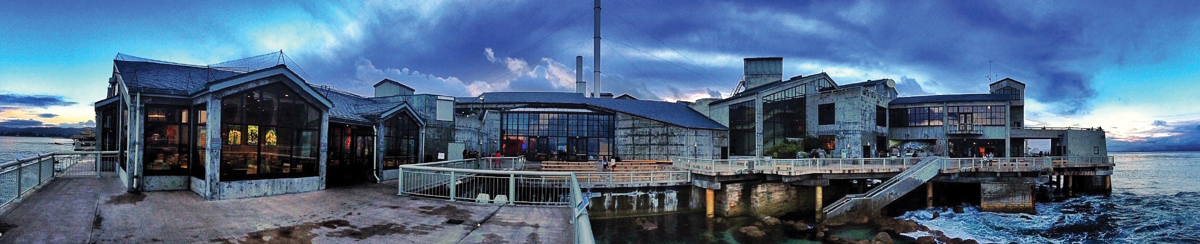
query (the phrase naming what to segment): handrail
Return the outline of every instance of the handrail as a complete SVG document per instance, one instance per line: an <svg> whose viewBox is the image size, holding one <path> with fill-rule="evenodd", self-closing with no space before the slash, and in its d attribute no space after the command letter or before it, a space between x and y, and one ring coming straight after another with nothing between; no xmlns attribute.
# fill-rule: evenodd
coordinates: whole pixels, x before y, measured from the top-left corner
<svg viewBox="0 0 1200 244"><path fill-rule="evenodd" d="M83 156L92 155L100 156L120 153L116 151L90 151L86 152L66 152L37 154L31 157L21 158L0 164L0 185L0 207L6 206L11 203L18 200L24 195L32 191L36 188L60 176L78 163L78 160L61 160L55 156L64 156L79 155ZM98 166L95 171L101 171Z"/></svg>
<svg viewBox="0 0 1200 244"><path fill-rule="evenodd" d="M398 195L405 194L438 198L447 198L451 201L472 200L458 196L476 193L476 202L512 205L557 205L571 208L571 222L575 224L575 243L595 243L587 213L588 199L583 196L576 172L522 171L517 167L500 170L490 169L462 168L474 165L479 166L480 161L491 163L495 160L510 160L513 165L523 164L525 158L517 157L488 158L456 160L399 166L398 182L399 186ZM556 201L564 193L570 201L564 202ZM529 186L534 189L522 188L518 191L517 185ZM568 191L560 192L564 187ZM522 200L529 197L534 200ZM495 200L490 199L495 194Z"/></svg>
<svg viewBox="0 0 1200 244"><path fill-rule="evenodd" d="M937 175L939 170L942 168L944 158L936 157L925 159L913 167L891 178L863 194L849 194L830 205L821 211L827 219L831 219L840 217L850 210L847 208L852 201L859 201L859 204L867 204L872 212L891 202ZM886 195L885 192L891 192ZM868 201L864 203L861 201Z"/></svg>

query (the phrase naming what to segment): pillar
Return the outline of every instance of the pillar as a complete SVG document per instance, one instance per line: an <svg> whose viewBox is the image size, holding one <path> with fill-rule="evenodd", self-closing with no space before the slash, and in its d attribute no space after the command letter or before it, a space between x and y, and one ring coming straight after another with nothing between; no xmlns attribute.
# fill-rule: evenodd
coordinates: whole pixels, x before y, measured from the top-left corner
<svg viewBox="0 0 1200 244"><path fill-rule="evenodd" d="M706 216L710 218L714 217L714 190L712 189L705 189L706 191L705 200Z"/></svg>
<svg viewBox="0 0 1200 244"><path fill-rule="evenodd" d="M927 204L927 208L933 208L933 196L932 181L930 181L926 183L927 193L926 200Z"/></svg>
<svg viewBox="0 0 1200 244"><path fill-rule="evenodd" d="M1107 193L1111 193L1111 175L1102 176L1104 177L1104 185L1106 192Z"/></svg>
<svg viewBox="0 0 1200 244"><path fill-rule="evenodd" d="M1073 195L1073 177L1069 175L1067 175L1066 184L1067 196L1070 197Z"/></svg>
<svg viewBox="0 0 1200 244"><path fill-rule="evenodd" d="M866 181L865 179L859 179L861 180L857 180L858 186L858 192L861 193L865 193L865 189Z"/></svg>
<svg viewBox="0 0 1200 244"><path fill-rule="evenodd" d="M822 195L822 186L816 186L815 189L815 202L816 206L815 207L816 219L819 221L823 219L823 210L822 206L823 202Z"/></svg>

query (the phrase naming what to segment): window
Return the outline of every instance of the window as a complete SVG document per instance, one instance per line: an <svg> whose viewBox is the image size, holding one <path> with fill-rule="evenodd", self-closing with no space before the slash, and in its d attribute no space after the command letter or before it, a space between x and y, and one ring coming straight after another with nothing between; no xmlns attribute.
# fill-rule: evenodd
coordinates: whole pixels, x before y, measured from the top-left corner
<svg viewBox="0 0 1200 244"><path fill-rule="evenodd" d="M835 105L833 102L828 104L822 104L818 105L818 125L830 125L835 123L836 117L835 119L836 114Z"/></svg>
<svg viewBox="0 0 1200 244"><path fill-rule="evenodd" d="M1098 146L1094 146L1094 154L1097 154L1098 156L1099 152L1099 148Z"/></svg>
<svg viewBox="0 0 1200 244"><path fill-rule="evenodd" d="M1000 105L998 106L958 106L948 107L948 115L950 125L967 124L993 126L1006 126L1006 119L1005 106ZM965 120L969 118L969 121L964 122L959 120Z"/></svg>
<svg viewBox="0 0 1200 244"><path fill-rule="evenodd" d="M763 117L764 149L767 154L777 145L791 141L798 141L803 139L805 135L806 117L806 103L804 95L804 84L796 87L791 88L765 96L763 104ZM754 138L751 130L747 138ZM751 141L751 148L753 145L753 141Z"/></svg>
<svg viewBox="0 0 1200 244"><path fill-rule="evenodd" d="M875 116L876 114L876 125L879 126L886 127L887 125L887 109L881 106L877 106Z"/></svg>
<svg viewBox="0 0 1200 244"><path fill-rule="evenodd" d="M944 124L942 107L916 107L914 108L898 108L889 110L890 119L889 120L891 127L906 127L929 126L941 126Z"/></svg>
<svg viewBox="0 0 1200 244"><path fill-rule="evenodd" d="M148 105L145 114L143 163L145 175L187 175L190 155L190 147L188 119L188 109L170 106L160 106Z"/></svg>
<svg viewBox="0 0 1200 244"><path fill-rule="evenodd" d="M191 176L201 179L206 179L205 165L207 160L207 143L208 139L207 134L207 117L206 104L201 104L193 107L193 111L195 111L193 120L195 125L193 136L193 145L194 151L190 166Z"/></svg>
<svg viewBox="0 0 1200 244"><path fill-rule="evenodd" d="M996 91L996 94L1003 94L1010 95L1010 100L1018 100L1022 99L1022 96L1021 91L1011 87L1005 87Z"/></svg>
<svg viewBox="0 0 1200 244"><path fill-rule="evenodd" d="M280 84L270 84L224 97L221 106L221 136L222 148L221 153L220 180L227 181L318 176L319 167L318 160L321 117L321 111L304 100L289 88Z"/></svg>
<svg viewBox="0 0 1200 244"><path fill-rule="evenodd" d="M834 150L836 146L836 136L832 135L821 135L818 139L820 140L822 149L832 152L832 150Z"/></svg>
<svg viewBox="0 0 1200 244"><path fill-rule="evenodd" d="M436 119L440 121L453 121L454 103L453 98L445 98L439 97L436 103Z"/></svg>
<svg viewBox="0 0 1200 244"><path fill-rule="evenodd" d="M755 119L756 105L754 100L734 104L729 106L730 154L740 156L755 155L756 137L756 128L757 124Z"/></svg>
<svg viewBox="0 0 1200 244"><path fill-rule="evenodd" d="M508 156L523 155L532 160L586 160L591 156L608 157L615 155L612 150L615 125L612 114L585 113L541 112L506 112L501 114L501 150L503 155Z"/></svg>
<svg viewBox="0 0 1200 244"><path fill-rule="evenodd" d="M407 113L400 113L400 114L384 122L385 132L383 166L384 169L396 169L400 165L417 163L419 150L419 131L420 127L412 117Z"/></svg>

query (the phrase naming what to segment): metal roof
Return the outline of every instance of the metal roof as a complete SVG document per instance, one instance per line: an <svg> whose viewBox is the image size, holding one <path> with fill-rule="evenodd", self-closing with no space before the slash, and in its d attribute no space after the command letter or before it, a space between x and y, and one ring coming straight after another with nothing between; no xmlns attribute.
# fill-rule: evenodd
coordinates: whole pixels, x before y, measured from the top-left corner
<svg viewBox="0 0 1200 244"><path fill-rule="evenodd" d="M1001 94L954 94L950 95L931 95L925 96L899 97L888 103L892 105L901 104L932 103L947 102L965 102L988 101L1007 101L1010 99L1010 95Z"/></svg>
<svg viewBox="0 0 1200 244"><path fill-rule="evenodd" d="M548 104L585 105L633 115L683 127L703 129L714 129L723 130L728 128L683 104L660 101L639 100L604 98L588 98L579 93L553 92L492 92L481 94L484 98L483 103L512 104ZM477 97L458 97L455 102L467 104L478 104L481 100Z"/></svg>
<svg viewBox="0 0 1200 244"><path fill-rule="evenodd" d="M132 89L145 89L168 94L175 94L186 95L203 87L209 82L228 78L242 73L198 66L168 64L142 61L132 61L114 60L114 64L126 86Z"/></svg>

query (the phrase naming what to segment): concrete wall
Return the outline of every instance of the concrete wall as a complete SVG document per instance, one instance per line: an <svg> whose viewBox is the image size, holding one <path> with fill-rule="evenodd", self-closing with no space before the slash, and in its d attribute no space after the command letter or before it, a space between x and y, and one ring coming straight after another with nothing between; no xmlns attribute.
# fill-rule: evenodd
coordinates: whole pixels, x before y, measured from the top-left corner
<svg viewBox="0 0 1200 244"><path fill-rule="evenodd" d="M1030 183L1022 183L999 182L995 183L982 183L980 201L982 211L993 212L1023 213L1035 213L1033 190Z"/></svg>
<svg viewBox="0 0 1200 244"><path fill-rule="evenodd" d="M766 182L762 183L752 182L723 184L724 189L716 191L714 195L714 211L716 215L728 217L737 216L752 216L756 217L769 216L780 216L790 212L815 207L815 193L809 188L778 182Z"/></svg>
<svg viewBox="0 0 1200 244"><path fill-rule="evenodd" d="M704 189L687 186L679 186L677 187L631 188L609 189L595 189L587 195L590 201L587 208L590 216L594 218L621 217L689 211L704 205L695 205L693 190L703 193Z"/></svg>
<svg viewBox="0 0 1200 244"><path fill-rule="evenodd" d="M375 101L390 102L407 102L415 112L426 125L423 131L423 136L421 149L422 153L418 157L418 162L425 162L427 155L437 161L437 153L443 153L450 154L447 147L449 143L455 142L455 121L451 121L437 120L438 107L437 104L437 95L423 94L406 96L404 95L379 98L371 98ZM454 106L450 106L448 109L453 110ZM461 151L455 153L461 155Z"/></svg>
<svg viewBox="0 0 1200 244"><path fill-rule="evenodd" d="M172 175L170 176L147 176L143 177L142 188L143 191L155 191L178 190L185 190L190 189L190 176L176 176Z"/></svg>
<svg viewBox="0 0 1200 244"><path fill-rule="evenodd" d="M305 192L321 190L324 189L325 183L322 177L304 177L300 178L273 179L257 180L253 180L226 182L218 182L218 191L213 198L221 200L230 199L235 199Z"/></svg>
<svg viewBox="0 0 1200 244"><path fill-rule="evenodd" d="M465 150L471 150L484 152L488 157L500 149L500 130L501 116L498 111L490 110L483 116L482 122L478 116L480 115L465 116L456 114L454 121L454 142L463 143ZM457 154L462 155L460 150Z"/></svg>
<svg viewBox="0 0 1200 244"><path fill-rule="evenodd" d="M1107 149L1104 131L1096 130L1068 130L1064 132L1064 143L1067 148L1066 156L1107 156Z"/></svg>
<svg viewBox="0 0 1200 244"><path fill-rule="evenodd" d="M809 134L816 136L829 135L836 136L835 149L831 154L835 157L841 157L844 150L847 157L855 158L863 156L863 146L870 145L874 151L879 145L874 145L875 137L881 135L889 135L888 127L876 125L876 109L881 106L887 108L887 103L890 102L889 96L880 94L865 88L850 88L830 92L826 92L808 96L806 103L807 108L806 120L809 130ZM819 105L835 103L835 123L831 125L819 125Z"/></svg>
<svg viewBox="0 0 1200 244"><path fill-rule="evenodd" d="M662 122L617 112L616 117L615 139L616 155L625 160L668 160L672 157L686 157L707 158L720 157L720 148L728 145L728 132L719 130L694 129L676 126Z"/></svg>
<svg viewBox="0 0 1200 244"><path fill-rule="evenodd" d="M194 177L189 177L189 190L207 199L209 194L210 193L206 191L207 187L207 181Z"/></svg>

